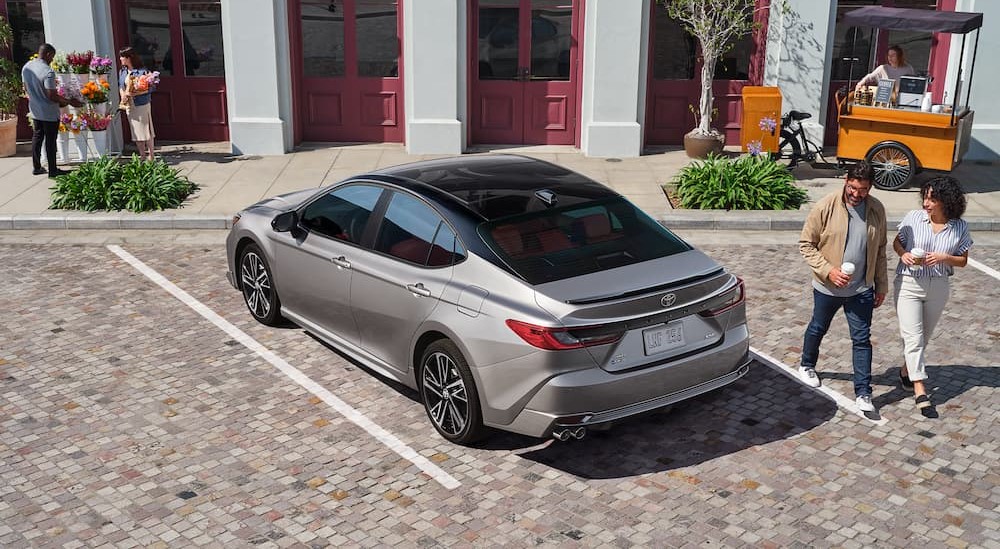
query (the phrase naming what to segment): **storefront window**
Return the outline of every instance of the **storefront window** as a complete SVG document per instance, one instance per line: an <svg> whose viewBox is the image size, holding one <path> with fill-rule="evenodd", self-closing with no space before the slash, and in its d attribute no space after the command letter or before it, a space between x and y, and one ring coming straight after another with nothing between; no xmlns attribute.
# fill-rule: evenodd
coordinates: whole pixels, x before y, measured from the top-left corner
<svg viewBox="0 0 1000 549"><path fill-rule="evenodd" d="M220 2L180 2L180 10L182 29L184 75L189 76L200 76L221 77L225 75L221 7ZM166 53L163 67L172 72L172 61L169 53Z"/></svg>
<svg viewBox="0 0 1000 549"><path fill-rule="evenodd" d="M342 2L337 2L326 0L301 0L301 16L303 63L303 72L306 77L336 77L345 75L345 58L344 19Z"/></svg>
<svg viewBox="0 0 1000 549"><path fill-rule="evenodd" d="M832 62L831 80L855 80L871 71L877 64L876 60L881 57L890 45L899 45L904 51L907 63L913 66L918 74L923 75L927 73L931 47L931 34L926 32L902 31L889 31L879 34L878 30L867 27L845 27L840 22L845 13L864 6L879 5L880 6L936 10L936 1L929 0L840 0L837 9L837 24L835 29ZM878 52L872 51L878 41Z"/></svg>
<svg viewBox="0 0 1000 549"><path fill-rule="evenodd" d="M129 0L127 4L128 27L129 33L129 44L141 58L145 66L152 70L160 70L168 74L173 74L164 64L164 55L169 60L170 40L169 15L167 3L162 1Z"/></svg>
<svg viewBox="0 0 1000 549"><path fill-rule="evenodd" d="M399 43L397 28L397 2L390 0L358 0L355 9L357 57L358 75L364 77L398 77L398 65Z"/></svg>
<svg viewBox="0 0 1000 549"><path fill-rule="evenodd" d="M697 42L679 23L670 18L662 7L657 7L654 11L654 26L653 71L655 79L676 80L689 80L695 78L696 64L696 57L698 53ZM749 80L750 61L754 46L752 35L748 34L736 41L735 45L720 56L716 63L715 80Z"/></svg>
<svg viewBox="0 0 1000 549"><path fill-rule="evenodd" d="M39 46L45 42L43 20L41 10L41 0L7 0L7 18L13 31L13 37L11 51L11 57L16 66L23 66L33 53L37 52Z"/></svg>
<svg viewBox="0 0 1000 549"><path fill-rule="evenodd" d="M570 52L572 29L572 4L562 0L531 0L531 47L530 76L534 78L541 78L553 80L570 80Z"/></svg>

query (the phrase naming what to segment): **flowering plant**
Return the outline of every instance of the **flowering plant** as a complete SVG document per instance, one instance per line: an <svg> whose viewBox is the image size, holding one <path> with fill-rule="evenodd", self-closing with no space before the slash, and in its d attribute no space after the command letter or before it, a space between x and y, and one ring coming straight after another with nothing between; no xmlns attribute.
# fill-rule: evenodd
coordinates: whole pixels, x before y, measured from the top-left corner
<svg viewBox="0 0 1000 549"><path fill-rule="evenodd" d="M93 51L88 50L84 52L71 52L66 55L66 59L73 73L82 74L87 74L90 70L90 65L94 55Z"/></svg>
<svg viewBox="0 0 1000 549"><path fill-rule="evenodd" d="M75 134L79 134L82 131L88 129L86 117L69 114L63 114L60 118L60 131L69 131Z"/></svg>
<svg viewBox="0 0 1000 549"><path fill-rule="evenodd" d="M775 130L777 126L777 122L775 117L771 117L765 116L760 119L759 124L760 129L769 133L773 136Z"/></svg>
<svg viewBox="0 0 1000 549"><path fill-rule="evenodd" d="M67 54L64 52L58 51L50 64L50 66L55 72L60 73L70 73L70 66L67 60Z"/></svg>
<svg viewBox="0 0 1000 549"><path fill-rule="evenodd" d="M68 83L60 80L57 89L57 94L67 100L75 99L83 102L83 97L78 82L74 79L68 79Z"/></svg>
<svg viewBox="0 0 1000 549"><path fill-rule="evenodd" d="M106 131L110 125L112 118L110 115L100 115L91 113L93 114L85 114L84 118L86 122L86 126L92 131Z"/></svg>
<svg viewBox="0 0 1000 549"><path fill-rule="evenodd" d="M159 71L153 71L153 72L142 74L136 77L134 89L137 93L148 92L152 88L156 87L160 82L160 75Z"/></svg>
<svg viewBox="0 0 1000 549"><path fill-rule="evenodd" d="M80 93L86 98L89 103L105 103L108 99L109 84L105 81L99 82L89 81L81 88Z"/></svg>
<svg viewBox="0 0 1000 549"><path fill-rule="evenodd" d="M90 72L97 74L107 74L112 69L112 60L107 57L103 57L95 55L92 59L89 66L90 68Z"/></svg>

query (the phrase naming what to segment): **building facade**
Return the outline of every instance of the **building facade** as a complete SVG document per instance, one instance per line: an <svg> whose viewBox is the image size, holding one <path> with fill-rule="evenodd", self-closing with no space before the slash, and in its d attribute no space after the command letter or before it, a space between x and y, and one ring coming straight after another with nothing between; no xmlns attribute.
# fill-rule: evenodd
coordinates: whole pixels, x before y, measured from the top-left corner
<svg viewBox="0 0 1000 549"><path fill-rule="evenodd" d="M160 139L230 141L236 154L283 154L301 142L401 142L411 153L457 153L481 144L554 144L578 146L587 156L634 157L650 146L677 145L696 122L689 106L697 104L700 60L695 42L651 0L0 0L0 8L16 29L15 57L29 55L43 38L61 50L92 50L107 56L128 44L139 51L148 67L161 71L161 85L153 97L154 119ZM977 116L968 160L1000 160L1000 107L985 98L1000 76L985 69L983 53L995 50L1000 34L1000 1L978 0L757 0L758 31L740 41L716 66L716 124L730 143L738 142L741 113L740 91L744 85L772 85L781 88L784 108L814 113L806 128L815 141L836 142L836 122L832 93L883 60L888 45L900 43L917 71L931 75L936 102L961 77L966 81L975 36L962 53L960 37L912 33L873 33L840 27L838 18L849 9L871 4L938 10L983 12L985 25L978 42L980 65L968 94Z"/></svg>

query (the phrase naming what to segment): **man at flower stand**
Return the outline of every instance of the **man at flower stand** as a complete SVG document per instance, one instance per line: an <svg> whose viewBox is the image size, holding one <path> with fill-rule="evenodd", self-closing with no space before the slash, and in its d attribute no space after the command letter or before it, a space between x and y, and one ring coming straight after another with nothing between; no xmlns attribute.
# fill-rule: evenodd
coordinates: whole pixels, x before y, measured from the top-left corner
<svg viewBox="0 0 1000 549"><path fill-rule="evenodd" d="M33 122L32 157L34 170L33 175L41 175L46 173L41 164L41 151L44 142L49 178L69 173L58 168L56 162L56 142L60 117L60 107L70 105L81 108L82 103L75 98L65 99L58 94L55 74L50 65L56 53L55 47L45 42L38 48L38 57L25 64L21 75L28 98L29 111Z"/></svg>
<svg viewBox="0 0 1000 549"><path fill-rule="evenodd" d="M155 135L151 113L150 96L158 81L158 72L151 72L145 68L141 58L132 47L125 47L119 51L119 60L122 68L119 75L122 103L120 107L125 109L127 113L132 137L136 144L141 158L150 161L154 160L154 139Z"/></svg>

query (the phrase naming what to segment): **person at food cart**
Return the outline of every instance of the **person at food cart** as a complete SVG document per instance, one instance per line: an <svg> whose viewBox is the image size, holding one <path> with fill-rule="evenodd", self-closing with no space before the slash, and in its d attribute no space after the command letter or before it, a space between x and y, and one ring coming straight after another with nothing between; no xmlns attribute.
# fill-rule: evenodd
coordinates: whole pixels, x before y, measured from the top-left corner
<svg viewBox="0 0 1000 549"><path fill-rule="evenodd" d="M848 323L852 345L853 382L858 410L867 413L873 412L871 378L872 348L870 335L873 310L881 305L887 292L888 282L886 258L887 237L885 208L880 201L869 195L875 173L869 163L861 161L849 167L844 186L820 200L809 213L800 236L799 249L813 273L812 281L814 304L812 318L805 331L799 371L802 382L813 387L819 387L821 383L816 371L820 345L837 311L843 309ZM846 273L849 262L854 269L853 275Z"/></svg>
<svg viewBox="0 0 1000 549"><path fill-rule="evenodd" d="M928 180L921 186L922 208L908 212L899 225L893 247L900 259L895 269L894 298L901 336L903 340L904 363L899 370L899 378L902 388L914 391L916 405L926 417L937 417L925 386L926 379L925 354L927 344L950 296L950 279L955 267L965 267L968 261L968 253L973 243L967 222L961 218L966 208L966 198L960 183L953 177L942 175Z"/></svg>
<svg viewBox="0 0 1000 549"><path fill-rule="evenodd" d="M878 66L875 70L861 78L855 87L855 91L860 91L863 87L871 85L877 85L880 79L892 79L898 83L900 77L915 75L915 71L912 66L905 62L905 55L901 47L896 44L888 48L887 57L887 63Z"/></svg>

